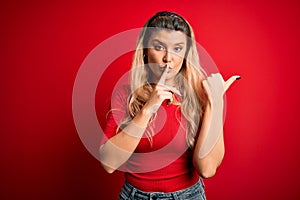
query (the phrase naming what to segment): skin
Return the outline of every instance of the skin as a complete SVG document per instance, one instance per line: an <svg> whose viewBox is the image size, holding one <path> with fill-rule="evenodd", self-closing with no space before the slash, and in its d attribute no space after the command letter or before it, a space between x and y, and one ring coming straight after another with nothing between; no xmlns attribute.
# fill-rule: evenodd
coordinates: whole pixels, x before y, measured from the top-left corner
<svg viewBox="0 0 300 200"><path fill-rule="evenodd" d="M149 66L152 73L152 81L157 83L161 76L167 64L169 66L164 85L175 85L174 78L181 68L186 50L186 44L187 39L185 34L179 31L173 31L161 30L156 32L149 38L148 47L149 47L145 53L148 58Z"/></svg>
<svg viewBox="0 0 300 200"><path fill-rule="evenodd" d="M196 143L193 159L194 165L200 175L205 178L209 178L215 175L217 169L220 165L224 157L225 150L224 146L223 125L223 113L224 107L223 96L232 83L240 78L240 76L234 76L230 77L227 81L224 81L220 73L210 75L203 83L202 83L207 93L209 101L209 104L207 104L199 136Z"/></svg>
<svg viewBox="0 0 300 200"><path fill-rule="evenodd" d="M112 173L120 166L129 159L130 155L134 152L141 139L143 132L147 126L151 116L161 105L164 100L173 100L173 93L169 86L176 87L175 82L175 76L180 70L186 50L186 35L179 31L171 31L161 30L156 32L149 38L148 47L146 54L148 58L149 66L151 72L152 82L157 83L155 88L149 99L141 110L132 121L132 127L138 126L138 132L129 134L122 131L109 139L106 143L101 146L99 151L103 167L108 173ZM195 145L193 160L194 165L200 175L206 178L211 177L214 175L224 156L224 147L222 122L223 118L223 96L225 92L238 76L234 76L225 82L220 74L216 74L208 77L202 84L207 92L210 104L207 104L199 136ZM212 136L217 136L217 141L203 157L203 145L207 145L205 142L207 138Z"/></svg>

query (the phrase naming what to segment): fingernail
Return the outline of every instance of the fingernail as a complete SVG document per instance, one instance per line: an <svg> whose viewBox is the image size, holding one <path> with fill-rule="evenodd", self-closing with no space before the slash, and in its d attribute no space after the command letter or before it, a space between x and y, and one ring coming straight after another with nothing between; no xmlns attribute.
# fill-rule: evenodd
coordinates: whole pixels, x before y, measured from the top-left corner
<svg viewBox="0 0 300 200"><path fill-rule="evenodd" d="M236 78L236 80L240 80L242 78L240 76Z"/></svg>

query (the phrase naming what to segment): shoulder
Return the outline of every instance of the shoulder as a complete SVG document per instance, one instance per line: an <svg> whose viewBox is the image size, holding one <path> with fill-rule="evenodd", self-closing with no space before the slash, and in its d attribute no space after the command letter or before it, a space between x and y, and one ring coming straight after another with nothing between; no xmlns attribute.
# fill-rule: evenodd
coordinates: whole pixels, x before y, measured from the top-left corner
<svg viewBox="0 0 300 200"><path fill-rule="evenodd" d="M127 85L123 85L116 87L118 88L114 88L111 99L111 106L114 107L122 107L126 106L131 95L131 92L130 85L126 84Z"/></svg>
<svg viewBox="0 0 300 200"><path fill-rule="evenodd" d="M112 96L113 100L115 98L128 98L130 96L131 92L130 85L125 84L127 85L122 85L115 88L114 89L112 93Z"/></svg>

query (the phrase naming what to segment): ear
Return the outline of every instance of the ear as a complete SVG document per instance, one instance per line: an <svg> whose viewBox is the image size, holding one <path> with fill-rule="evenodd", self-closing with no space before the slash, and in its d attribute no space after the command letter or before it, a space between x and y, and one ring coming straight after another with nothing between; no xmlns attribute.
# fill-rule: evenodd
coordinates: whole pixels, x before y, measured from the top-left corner
<svg viewBox="0 0 300 200"><path fill-rule="evenodd" d="M148 62L148 50L147 49L143 49L143 58L144 64L147 64Z"/></svg>
<svg viewBox="0 0 300 200"><path fill-rule="evenodd" d="M149 49L145 48L143 50L143 55L148 56L148 50Z"/></svg>

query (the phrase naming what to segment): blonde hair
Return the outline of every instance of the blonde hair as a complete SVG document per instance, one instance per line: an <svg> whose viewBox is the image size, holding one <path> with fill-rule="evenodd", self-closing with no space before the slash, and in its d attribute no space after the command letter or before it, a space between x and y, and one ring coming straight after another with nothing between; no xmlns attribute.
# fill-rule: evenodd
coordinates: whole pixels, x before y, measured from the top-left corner
<svg viewBox="0 0 300 200"><path fill-rule="evenodd" d="M153 90L152 86L149 82L149 78L150 70L145 66L147 63L147 58L145 58L145 52L147 40L154 31L164 29L177 30L181 31L187 35L187 48L185 57L180 71L176 77L176 81L182 96L181 103L179 107L183 116L187 121L187 135L186 140L189 147L193 147L195 142L195 138L199 130L199 126L201 126L206 100L206 94L202 86L202 81L205 76L205 71L201 68L194 35L192 28L187 21L177 14L169 12L159 12L147 21L138 39L136 50L134 54L130 77L131 95L128 100L128 117L124 119L120 126L125 125L131 121L141 109L148 100ZM152 135L153 131L149 125L149 129L146 133L151 145L152 143ZM155 117L155 114L150 121L150 125Z"/></svg>

